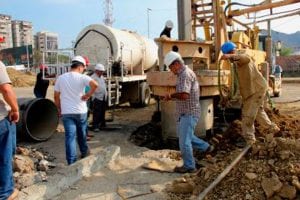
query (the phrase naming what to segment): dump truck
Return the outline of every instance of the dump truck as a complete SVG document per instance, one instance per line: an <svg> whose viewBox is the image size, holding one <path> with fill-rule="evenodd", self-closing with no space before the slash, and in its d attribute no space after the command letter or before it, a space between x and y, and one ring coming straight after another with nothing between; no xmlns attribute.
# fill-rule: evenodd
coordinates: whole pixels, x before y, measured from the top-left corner
<svg viewBox="0 0 300 200"><path fill-rule="evenodd" d="M233 66L228 62L220 60L221 56L220 48L224 42L230 40L236 44L238 51L246 53L254 58L256 65L269 82L269 67L271 59L271 48L272 46L270 34L264 41L267 51L260 50L259 39L259 28L256 23L245 24L237 19L238 16L292 4L299 2L299 0L292 0L272 2L273 1L265 1L259 4L252 5L244 9L232 10L232 7L245 4L233 3L231 1L211 0L177 0L178 16L178 40L162 38L155 39L159 47L159 70L147 73L147 81L151 88L154 95L159 96L175 92L176 76L169 71L164 71L163 63L164 55L171 50L176 51L180 53L186 65L194 71L198 78L200 86L200 93L201 115L195 131L196 135L203 137L208 131L213 129L215 110L223 110L228 107L221 106L220 102L228 101L227 106L232 105L241 106L241 100L236 82L237 78L233 72ZM159 102L162 122L162 134L165 139L177 138L176 134L175 106L175 102L170 101L166 102ZM229 27L235 24L241 25L244 29L239 31L229 31ZM202 28L205 38L204 40L199 40L198 36L199 28ZM266 18L270 21L273 18Z"/></svg>

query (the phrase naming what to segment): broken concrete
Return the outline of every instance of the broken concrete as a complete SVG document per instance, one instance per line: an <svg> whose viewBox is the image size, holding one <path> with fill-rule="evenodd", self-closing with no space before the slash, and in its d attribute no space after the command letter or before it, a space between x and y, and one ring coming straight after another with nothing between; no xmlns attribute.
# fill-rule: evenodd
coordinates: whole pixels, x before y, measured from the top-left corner
<svg viewBox="0 0 300 200"><path fill-rule="evenodd" d="M19 200L27 200L50 199L61 193L63 190L67 189L76 182L84 177L89 176L105 166L110 162L115 160L119 155L120 151L120 147L116 146L111 146L104 149L99 148L94 150L91 155L71 165L66 167L53 176L48 179L47 182L38 183L22 190L19 195Z"/></svg>

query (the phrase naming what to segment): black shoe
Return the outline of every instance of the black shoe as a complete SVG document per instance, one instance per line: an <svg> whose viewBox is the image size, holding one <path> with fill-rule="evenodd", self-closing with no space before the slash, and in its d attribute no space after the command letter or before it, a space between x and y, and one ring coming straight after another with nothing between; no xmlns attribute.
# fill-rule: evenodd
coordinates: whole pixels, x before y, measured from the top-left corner
<svg viewBox="0 0 300 200"><path fill-rule="evenodd" d="M94 132L100 132L100 129L99 128L95 128L91 130Z"/></svg>
<svg viewBox="0 0 300 200"><path fill-rule="evenodd" d="M177 165L174 169L174 172L179 173L194 173L198 171L195 169L188 169L183 166L179 167Z"/></svg>
<svg viewBox="0 0 300 200"><path fill-rule="evenodd" d="M213 152L215 148L213 145L210 145L205 152L205 154L208 154Z"/></svg>
<svg viewBox="0 0 300 200"><path fill-rule="evenodd" d="M92 154L91 153L90 149L89 148L86 153L87 154L83 154L82 153L81 158L84 158Z"/></svg>

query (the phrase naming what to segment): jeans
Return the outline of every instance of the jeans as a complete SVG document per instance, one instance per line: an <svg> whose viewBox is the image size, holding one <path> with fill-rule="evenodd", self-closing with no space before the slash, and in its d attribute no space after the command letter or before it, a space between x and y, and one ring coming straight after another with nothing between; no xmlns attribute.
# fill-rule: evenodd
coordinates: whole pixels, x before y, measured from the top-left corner
<svg viewBox="0 0 300 200"><path fill-rule="evenodd" d="M177 124L177 132L179 139L179 145L183 162L183 166L187 169L195 169L195 161L193 155L193 148L195 148L201 151L205 151L209 148L209 144L206 142L200 139L194 135L195 128L197 124L198 120L199 119L191 115L184 114L179 117L179 120Z"/></svg>
<svg viewBox="0 0 300 200"><path fill-rule="evenodd" d="M14 182L13 175L12 162L13 156L16 146L16 128L15 124L10 122L6 117L5 119L1 120L0 123L0 177L0 199L7 199L12 193L14 189Z"/></svg>
<svg viewBox="0 0 300 200"><path fill-rule="evenodd" d="M77 158L76 138L77 136L77 144L78 142L80 152L82 157L86 156L89 150L88 147L86 137L87 118L87 114L83 114L64 114L62 115L62 119L65 131L65 141L66 157L68 165L72 164L72 163L76 162Z"/></svg>

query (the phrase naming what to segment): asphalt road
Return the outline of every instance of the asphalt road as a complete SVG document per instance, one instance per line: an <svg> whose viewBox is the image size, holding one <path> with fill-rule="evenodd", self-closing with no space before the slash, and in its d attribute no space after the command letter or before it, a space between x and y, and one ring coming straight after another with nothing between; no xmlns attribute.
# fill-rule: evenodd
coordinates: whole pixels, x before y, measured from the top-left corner
<svg viewBox="0 0 300 200"><path fill-rule="evenodd" d="M279 103L290 102L300 100L300 82L296 82L292 83L283 83L282 86L282 93L280 97L272 97L272 99L275 103Z"/></svg>

